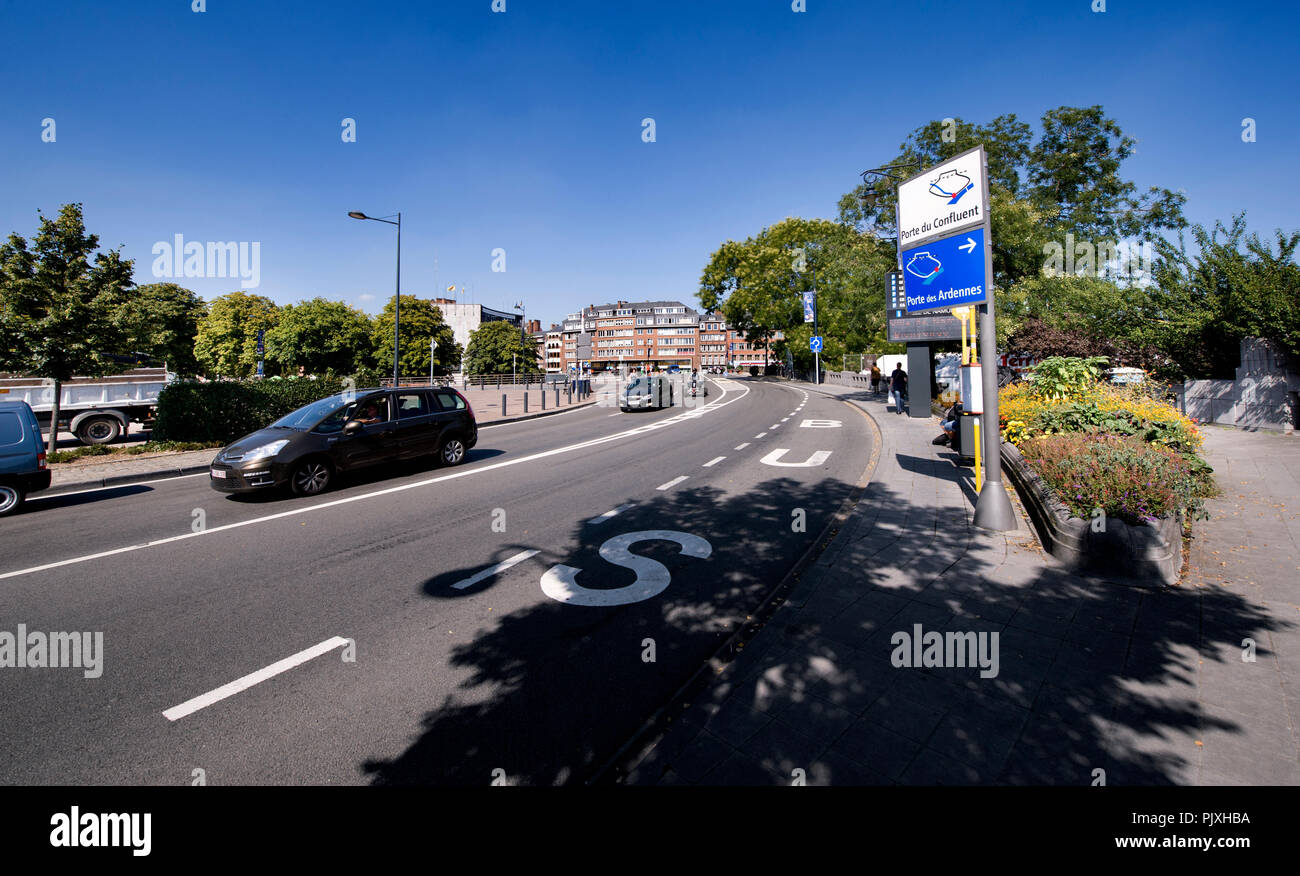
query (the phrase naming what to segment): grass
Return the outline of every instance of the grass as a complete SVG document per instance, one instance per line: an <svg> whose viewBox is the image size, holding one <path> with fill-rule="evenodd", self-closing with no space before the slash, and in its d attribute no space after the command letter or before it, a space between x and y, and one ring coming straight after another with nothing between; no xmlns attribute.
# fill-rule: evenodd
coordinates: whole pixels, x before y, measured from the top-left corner
<svg viewBox="0 0 1300 876"><path fill-rule="evenodd" d="M125 447L111 447L107 445L90 445L62 451L56 451L48 455L47 460L49 464L67 463L81 458L102 456L123 457L162 452L179 452L218 448L224 445L208 442L149 441L141 445Z"/></svg>

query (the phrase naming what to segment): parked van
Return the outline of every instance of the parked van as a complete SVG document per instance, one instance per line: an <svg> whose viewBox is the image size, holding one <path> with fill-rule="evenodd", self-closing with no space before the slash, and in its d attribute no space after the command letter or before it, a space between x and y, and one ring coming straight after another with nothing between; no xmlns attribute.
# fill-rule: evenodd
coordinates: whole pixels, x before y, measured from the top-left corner
<svg viewBox="0 0 1300 876"><path fill-rule="evenodd" d="M23 401L0 401L0 517L15 513L22 507L28 493L47 489L51 482L51 475L46 462L46 456L39 423L31 407Z"/></svg>

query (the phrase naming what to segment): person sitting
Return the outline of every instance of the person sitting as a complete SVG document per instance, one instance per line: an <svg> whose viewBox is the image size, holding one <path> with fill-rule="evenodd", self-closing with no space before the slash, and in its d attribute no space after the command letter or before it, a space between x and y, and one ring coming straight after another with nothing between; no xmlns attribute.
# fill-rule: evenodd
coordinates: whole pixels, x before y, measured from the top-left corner
<svg viewBox="0 0 1300 876"><path fill-rule="evenodd" d="M359 422L367 425L381 422L378 405L372 401L363 406L362 410L356 418Z"/></svg>

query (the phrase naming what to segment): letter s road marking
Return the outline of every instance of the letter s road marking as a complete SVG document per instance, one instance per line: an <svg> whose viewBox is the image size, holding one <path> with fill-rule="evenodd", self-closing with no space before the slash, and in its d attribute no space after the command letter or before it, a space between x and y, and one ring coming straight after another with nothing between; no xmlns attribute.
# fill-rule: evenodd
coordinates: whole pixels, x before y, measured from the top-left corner
<svg viewBox="0 0 1300 876"><path fill-rule="evenodd" d="M541 577L541 587L544 593L552 599L572 605L603 607L630 604L646 600L659 594L669 586L671 577L668 569L656 560L630 553L629 548L638 542L654 540L673 541L680 545L682 555L699 558L708 558L712 551L710 543L701 537L678 531L648 530L629 533L613 537L604 542L599 549L600 557L613 564L631 569L638 575L633 583L621 588L611 589L590 589L576 584L576 577L581 569L561 564L552 567Z"/></svg>

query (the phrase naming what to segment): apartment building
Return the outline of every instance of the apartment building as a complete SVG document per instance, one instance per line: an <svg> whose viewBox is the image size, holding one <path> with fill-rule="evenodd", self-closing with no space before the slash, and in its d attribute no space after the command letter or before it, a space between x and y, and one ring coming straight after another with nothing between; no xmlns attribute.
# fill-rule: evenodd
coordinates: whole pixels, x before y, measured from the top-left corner
<svg viewBox="0 0 1300 876"><path fill-rule="evenodd" d="M620 366L666 369L675 365L686 371L700 367L699 335L700 313L678 301L657 301L635 302L617 301L609 304L589 306L579 313L570 314L563 324L563 344L566 368L596 372L615 370Z"/></svg>

